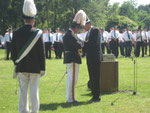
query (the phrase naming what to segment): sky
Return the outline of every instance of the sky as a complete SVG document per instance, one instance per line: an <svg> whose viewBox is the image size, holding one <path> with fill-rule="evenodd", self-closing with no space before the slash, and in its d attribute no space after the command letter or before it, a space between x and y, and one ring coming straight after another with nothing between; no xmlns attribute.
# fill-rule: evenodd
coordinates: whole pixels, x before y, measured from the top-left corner
<svg viewBox="0 0 150 113"><path fill-rule="evenodd" d="M139 7L139 5L145 5L150 4L150 0L135 0ZM110 0L110 4L116 3L117 2L121 4L125 1L129 1L127 0Z"/></svg>

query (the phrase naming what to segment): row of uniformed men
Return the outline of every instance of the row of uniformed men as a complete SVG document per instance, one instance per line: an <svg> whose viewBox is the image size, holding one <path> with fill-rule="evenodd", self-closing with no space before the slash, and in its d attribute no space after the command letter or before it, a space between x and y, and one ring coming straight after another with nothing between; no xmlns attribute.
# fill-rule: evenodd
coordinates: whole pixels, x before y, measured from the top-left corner
<svg viewBox="0 0 150 113"><path fill-rule="evenodd" d="M107 54L113 53L117 58L119 54L118 48L120 45L120 53L122 56L129 57L131 56L132 48L133 45L134 47L134 53L136 57L139 57L140 53L140 46L142 49L142 57L144 57L144 52L147 56L147 47L149 44L149 56L150 54L150 29L148 32L147 28L144 28L143 31L140 29L130 31L128 26L126 29L125 28L121 34L118 29L116 27L112 27L110 30L110 32L105 31L102 27L102 29L100 29L100 35L101 43L103 54L105 54L105 47L107 50ZM85 32L83 31L82 33L78 35L81 40L85 41L85 39L87 32Z"/></svg>
<svg viewBox="0 0 150 113"><path fill-rule="evenodd" d="M45 48L46 58L51 59L51 49L53 46L55 53L55 58L60 59L62 58L63 46L63 42L62 44L63 40L63 37L65 33L65 31L64 30L60 31L59 28L57 28L55 33L51 32L51 29L44 29L43 38L43 40L45 44Z"/></svg>
<svg viewBox="0 0 150 113"><path fill-rule="evenodd" d="M64 30L60 31L59 28L57 28L55 33L51 32L51 29L46 29L48 28L44 29L43 37L43 41L45 44L45 53L46 58L51 59L51 48L54 47L55 55L56 58L60 58L61 60L62 56L63 46L62 42L64 34L65 33ZM10 59L9 55L11 51L11 45L12 37L13 33L11 27L10 29L9 27L8 32L5 33L4 37L2 36L0 36L0 44L4 47L6 47L6 60L9 60Z"/></svg>
<svg viewBox="0 0 150 113"><path fill-rule="evenodd" d="M119 54L118 48L120 45L120 53L122 56L129 57L131 56L132 49L132 45L134 45L134 53L136 57L139 57L140 53L140 48L142 48L142 56L143 58L145 53L147 56L147 46L149 46L149 57L150 55L150 29L148 32L147 28L144 28L143 31L140 29L130 31L128 27L126 29L125 28L121 34L118 29L116 27L112 27L110 30L110 32L105 31L102 27L102 29L100 29L101 36L100 34L101 43L103 54L105 54L105 47L107 50L107 54L113 53L117 58ZM55 33L51 32L51 29L44 29L43 37L43 41L45 44L45 48L46 58L51 59L51 49L53 46L55 53L55 58L57 58L61 59L62 57L63 47L63 43L62 43L65 32L64 30L60 31L59 28L57 28ZM1 37L1 43L6 45L6 58L8 61L11 48L12 30L10 29L9 28L7 33L6 31L4 38ZM82 33L78 34L78 37L83 41L85 41L86 36L87 32L83 31Z"/></svg>

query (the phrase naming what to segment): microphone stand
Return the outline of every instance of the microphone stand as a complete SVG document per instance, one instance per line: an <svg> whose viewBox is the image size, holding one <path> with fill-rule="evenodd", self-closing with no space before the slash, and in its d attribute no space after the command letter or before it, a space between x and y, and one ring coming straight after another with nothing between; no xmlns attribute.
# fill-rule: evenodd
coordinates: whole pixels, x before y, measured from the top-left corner
<svg viewBox="0 0 150 113"><path fill-rule="evenodd" d="M134 77L133 84L133 95L137 95L137 57L136 59L133 52L132 53L133 68L133 73Z"/></svg>

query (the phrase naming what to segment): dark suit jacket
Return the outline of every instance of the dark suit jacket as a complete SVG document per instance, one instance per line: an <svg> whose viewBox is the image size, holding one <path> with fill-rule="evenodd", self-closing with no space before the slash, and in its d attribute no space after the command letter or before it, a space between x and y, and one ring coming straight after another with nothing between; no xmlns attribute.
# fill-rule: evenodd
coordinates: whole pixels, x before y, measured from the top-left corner
<svg viewBox="0 0 150 113"><path fill-rule="evenodd" d="M78 49L81 49L81 46L77 41L72 35L72 31L70 30L68 30L64 36L63 40L64 50L65 51L64 56L64 61L65 65L67 63L72 63L72 62L76 63L81 64L81 58L79 54L78 53Z"/></svg>
<svg viewBox="0 0 150 113"><path fill-rule="evenodd" d="M36 73L40 73L40 71L45 71L45 62L44 47L43 43L42 36L40 37L29 53L17 64L15 64L15 62L17 58L18 52L22 49L36 29L34 28L30 25L24 25L24 26L15 31L14 30L12 41L12 59L14 63L17 67L16 68L16 72L21 72Z"/></svg>
<svg viewBox="0 0 150 113"><path fill-rule="evenodd" d="M88 64L93 63L99 63L102 59L102 52L100 40L100 33L98 28L94 27L92 27L89 33L88 35L87 33L88 37L87 35L86 40L84 44L84 48L83 48L84 50L87 54L87 62Z"/></svg>

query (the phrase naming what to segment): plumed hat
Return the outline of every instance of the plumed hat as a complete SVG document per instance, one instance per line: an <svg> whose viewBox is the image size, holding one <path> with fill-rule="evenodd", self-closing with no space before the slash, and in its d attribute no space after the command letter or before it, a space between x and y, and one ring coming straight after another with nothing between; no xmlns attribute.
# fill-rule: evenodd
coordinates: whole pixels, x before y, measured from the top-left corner
<svg viewBox="0 0 150 113"><path fill-rule="evenodd" d="M86 14L83 10L79 10L75 15L75 16L72 23L72 24L76 25L75 24L78 26L85 26L86 22Z"/></svg>
<svg viewBox="0 0 150 113"><path fill-rule="evenodd" d="M37 10L35 4L34 5L34 0L26 0L24 1L23 10L23 17L24 19L28 19L35 18L36 14L37 14Z"/></svg>
<svg viewBox="0 0 150 113"><path fill-rule="evenodd" d="M87 15L86 18L86 24L90 23L91 22L89 18L88 17Z"/></svg>

